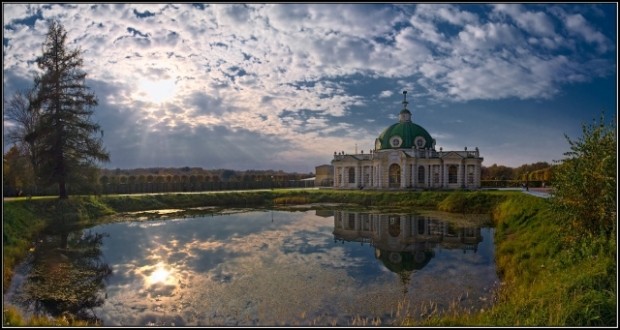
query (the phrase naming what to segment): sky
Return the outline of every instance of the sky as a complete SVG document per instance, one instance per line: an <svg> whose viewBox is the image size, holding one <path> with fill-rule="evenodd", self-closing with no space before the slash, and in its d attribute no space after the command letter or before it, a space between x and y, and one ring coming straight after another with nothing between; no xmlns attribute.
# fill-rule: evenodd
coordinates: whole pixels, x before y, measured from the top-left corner
<svg viewBox="0 0 620 330"><path fill-rule="evenodd" d="M369 152L382 130L397 122L405 90L413 122L425 128L444 151L479 148L484 166L501 165L513 167L543 161L552 163L563 158L570 147L565 135L574 140L581 136L582 126L604 115L607 121L617 120L617 3L483 4L373 4L369 3L281 4L213 4L113 3L45 4L3 3L3 99L32 87L35 75L41 72L35 61L41 54L49 19L56 19L66 28L69 49L81 48L87 85L99 99L92 118L104 131L103 142L111 161L100 165L105 168L200 167L205 169L274 170L309 173L317 166L330 163L335 152ZM3 119L3 132L13 124ZM11 146L3 139L4 153Z"/></svg>

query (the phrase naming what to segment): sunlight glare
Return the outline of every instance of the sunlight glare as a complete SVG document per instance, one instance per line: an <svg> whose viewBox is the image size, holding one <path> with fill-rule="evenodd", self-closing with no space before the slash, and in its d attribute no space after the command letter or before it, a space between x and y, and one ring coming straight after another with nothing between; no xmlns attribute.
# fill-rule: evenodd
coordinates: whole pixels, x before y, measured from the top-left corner
<svg viewBox="0 0 620 330"><path fill-rule="evenodd" d="M141 80L139 84L139 96L145 100L156 103L160 103L168 101L175 95L176 85L175 81L172 79L165 80Z"/></svg>
<svg viewBox="0 0 620 330"><path fill-rule="evenodd" d="M148 277L148 281L150 285L156 284L159 283L166 283L166 282L169 278L171 274L170 271L166 270L163 266L159 265L152 274Z"/></svg>

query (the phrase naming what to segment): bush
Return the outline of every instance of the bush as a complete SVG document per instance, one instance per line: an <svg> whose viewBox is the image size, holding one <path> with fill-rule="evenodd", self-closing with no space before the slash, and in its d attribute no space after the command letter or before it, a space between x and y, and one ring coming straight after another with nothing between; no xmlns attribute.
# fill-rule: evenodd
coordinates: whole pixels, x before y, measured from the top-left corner
<svg viewBox="0 0 620 330"><path fill-rule="evenodd" d="M610 124L606 124L602 115L599 122L594 121L589 125L582 125L583 136L575 141L566 136L571 150L563 155L567 156L555 170L552 184L554 188L553 209L558 218L570 227L572 231L581 233L585 231L591 234L604 234L608 236L615 232L617 209L616 198L617 154L617 141L615 121Z"/></svg>

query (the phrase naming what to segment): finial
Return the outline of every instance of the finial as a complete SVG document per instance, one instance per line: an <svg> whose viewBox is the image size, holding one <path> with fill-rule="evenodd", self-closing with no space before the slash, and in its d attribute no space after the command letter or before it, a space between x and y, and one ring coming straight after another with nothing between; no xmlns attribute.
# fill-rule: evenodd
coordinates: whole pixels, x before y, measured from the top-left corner
<svg viewBox="0 0 620 330"><path fill-rule="evenodd" d="M407 91L405 91L407 90L403 91L404 98L403 105L404 105L404 109L408 108L407 107L408 101L407 103L406 97Z"/></svg>

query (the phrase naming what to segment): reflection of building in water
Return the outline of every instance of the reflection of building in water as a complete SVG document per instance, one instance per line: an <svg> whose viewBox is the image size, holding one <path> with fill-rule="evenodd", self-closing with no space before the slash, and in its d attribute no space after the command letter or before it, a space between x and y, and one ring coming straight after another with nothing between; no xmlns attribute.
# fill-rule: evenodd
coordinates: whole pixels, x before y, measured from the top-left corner
<svg viewBox="0 0 620 330"><path fill-rule="evenodd" d="M334 211L332 210L316 210L315 213L316 216L325 217L323 218L330 217L334 216Z"/></svg>
<svg viewBox="0 0 620 330"><path fill-rule="evenodd" d="M340 211L334 211L334 232L335 241L345 241L366 243L375 248L375 256L390 270L397 273L404 271L412 271L423 268L434 255L433 248L439 246L448 249L463 249L464 254L468 251L477 252L477 246L482 240L480 227L460 227L452 226L447 222L431 217L409 214L405 215L391 214L377 214Z"/></svg>

